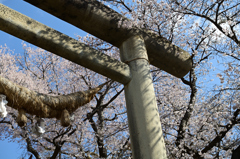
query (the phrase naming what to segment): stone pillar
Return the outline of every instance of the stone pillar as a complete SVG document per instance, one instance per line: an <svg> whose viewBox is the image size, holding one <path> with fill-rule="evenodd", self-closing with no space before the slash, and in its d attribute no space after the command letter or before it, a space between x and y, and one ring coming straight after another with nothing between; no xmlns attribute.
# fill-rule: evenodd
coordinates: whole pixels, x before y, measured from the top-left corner
<svg viewBox="0 0 240 159"><path fill-rule="evenodd" d="M121 56L121 60L129 65L132 79L129 83L125 85L125 94L127 109L128 120L130 132L131 146L133 154L134 159L167 159L164 140L160 120L156 100L154 89L151 76L147 53L145 46L144 39L140 36L135 36L128 39L121 45L120 50Z"/></svg>

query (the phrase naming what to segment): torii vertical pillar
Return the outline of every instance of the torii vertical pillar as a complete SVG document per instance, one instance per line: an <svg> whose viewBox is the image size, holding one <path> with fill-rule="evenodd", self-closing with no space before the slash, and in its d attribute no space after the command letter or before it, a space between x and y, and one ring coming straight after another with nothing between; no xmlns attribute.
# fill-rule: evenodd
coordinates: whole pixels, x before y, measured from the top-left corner
<svg viewBox="0 0 240 159"><path fill-rule="evenodd" d="M121 60L129 65L132 79L125 87L125 96L127 108L128 121L129 125L130 132L131 146L133 154L133 159L165 159L167 158L164 140L160 120L156 100L154 89L151 76L147 53L145 46L144 39L140 36L135 36L128 39L121 45L120 50Z"/></svg>

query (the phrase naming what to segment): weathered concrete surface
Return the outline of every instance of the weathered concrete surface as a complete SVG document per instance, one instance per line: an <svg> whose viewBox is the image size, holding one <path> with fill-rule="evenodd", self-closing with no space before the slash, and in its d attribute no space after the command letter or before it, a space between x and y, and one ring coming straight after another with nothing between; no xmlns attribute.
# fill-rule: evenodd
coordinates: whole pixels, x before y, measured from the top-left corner
<svg viewBox="0 0 240 159"><path fill-rule="evenodd" d="M7 7L0 3L0 29L10 34L26 41L49 51L53 53L69 60L92 70L98 73L110 78L123 84L127 83L131 80L130 71L128 65L115 59L82 43L45 25L34 20L18 12Z"/></svg>
<svg viewBox="0 0 240 159"><path fill-rule="evenodd" d="M102 4L96 0L46 0L24 0L35 6L42 9L51 14L99 38L108 42L117 47L118 47L127 39L135 35L141 35L144 39L146 45L147 51L149 58L151 64L177 77L182 77L188 73L192 65L189 53L172 44L165 39L155 35L156 34L149 33L149 31L137 29L129 29L117 26L120 19L128 20L120 14L116 12L110 8Z"/></svg>
<svg viewBox="0 0 240 159"><path fill-rule="evenodd" d="M128 120L130 132L131 145L134 159L167 159L165 145L159 115L156 100L150 69L148 61L148 58L144 42L144 39L140 36L136 36L130 38L123 43L120 48L121 56L122 61L128 61L132 76L132 80L125 86L125 94L127 109Z"/></svg>

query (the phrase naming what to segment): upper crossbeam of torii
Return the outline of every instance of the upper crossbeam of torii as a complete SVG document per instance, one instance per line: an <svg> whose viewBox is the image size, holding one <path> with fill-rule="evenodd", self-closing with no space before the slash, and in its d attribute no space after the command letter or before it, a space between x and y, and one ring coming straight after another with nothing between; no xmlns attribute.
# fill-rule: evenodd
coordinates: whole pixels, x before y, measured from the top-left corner
<svg viewBox="0 0 240 159"><path fill-rule="evenodd" d="M133 157L137 159L166 158L166 153L162 131L150 72L148 61L153 65L179 78L187 74L191 68L192 65L189 53L174 45L165 39L154 34L147 30L135 28L126 28L119 26L119 20L129 20L110 8L95 0L24 0L67 22L119 48L122 62L121 62L74 39L9 8L0 3L0 29L6 32L67 59L121 83L124 84L129 125L132 151L133 151Z"/></svg>
<svg viewBox="0 0 240 159"><path fill-rule="evenodd" d="M120 28L118 24L120 20L129 20L123 16L110 8L104 5L96 0L24 0L27 2L67 22L115 46L118 47L127 39L135 35L141 34L144 39L148 54L150 63L155 66L177 77L182 77L189 72L192 64L191 63L190 56L187 52L172 44L168 41L154 34L151 34L148 30L134 29L130 29L121 27Z"/></svg>

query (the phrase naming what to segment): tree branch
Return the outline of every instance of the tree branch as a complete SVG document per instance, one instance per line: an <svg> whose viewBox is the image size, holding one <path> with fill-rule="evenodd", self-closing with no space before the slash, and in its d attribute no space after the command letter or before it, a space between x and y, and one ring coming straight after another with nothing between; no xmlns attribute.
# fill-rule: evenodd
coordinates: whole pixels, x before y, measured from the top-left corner
<svg viewBox="0 0 240 159"><path fill-rule="evenodd" d="M220 142L225 136L230 129L236 124L238 124L237 117L239 115L240 111L240 109L237 109L234 113L234 114L233 118L232 118L230 123L225 126L226 130L222 131L207 145L207 146L200 152L205 153L210 150Z"/></svg>
<svg viewBox="0 0 240 159"><path fill-rule="evenodd" d="M176 145L179 146L181 141L183 138L186 131L189 120L191 116L192 111L196 101L197 88L196 87L196 80L197 80L196 76L194 72L194 68L192 68L192 70L190 72L190 82L186 81L183 78L182 81L186 83L190 86L191 90L190 100L188 106L187 110L186 110L185 114L180 123L177 137L176 141Z"/></svg>
<svg viewBox="0 0 240 159"><path fill-rule="evenodd" d="M114 95L106 104L98 106L90 113L88 113L87 118L86 118L82 121L86 121L88 119L92 118L94 114L96 114L100 109L104 109L105 108L111 103L121 94L124 89L123 87L119 92Z"/></svg>
<svg viewBox="0 0 240 159"><path fill-rule="evenodd" d="M231 159L239 159L240 153L240 144L236 149L232 151L232 155Z"/></svg>
<svg viewBox="0 0 240 159"><path fill-rule="evenodd" d="M100 157L107 158L107 154L106 150L104 146L103 139L101 137L101 133L100 135L97 127L95 123L92 118L93 117L89 118L88 117L89 123L90 121L91 126L93 129L95 133L95 135L97 139L97 141L99 152Z"/></svg>
<svg viewBox="0 0 240 159"><path fill-rule="evenodd" d="M32 153L35 157L37 159L41 159L40 155L38 153L32 146L32 145L31 141L29 137L26 138L27 146L27 150Z"/></svg>
<svg viewBox="0 0 240 159"><path fill-rule="evenodd" d="M61 148L64 142L62 143L60 144L62 145L57 144L53 154L50 159L56 159L57 156L61 150Z"/></svg>

